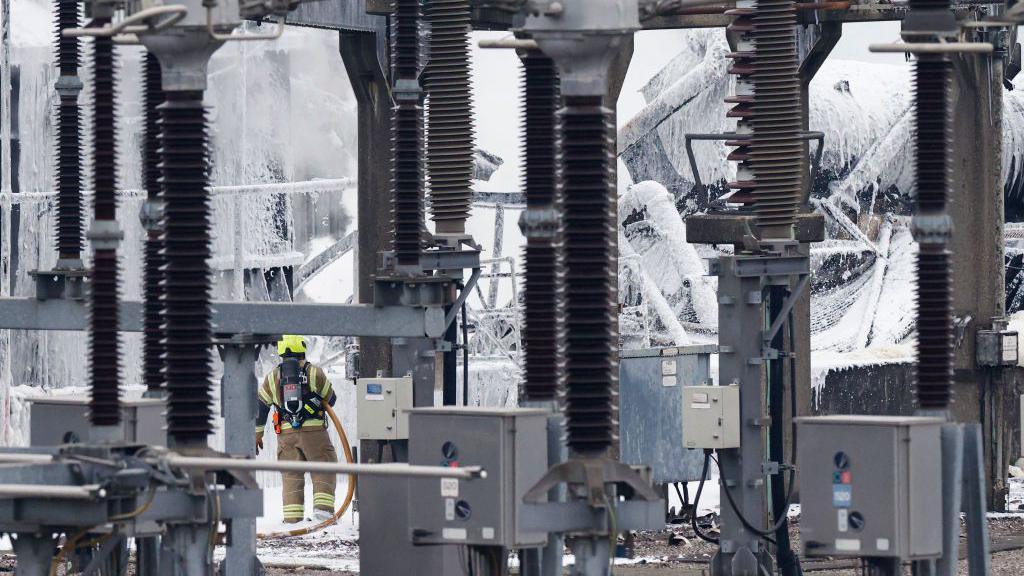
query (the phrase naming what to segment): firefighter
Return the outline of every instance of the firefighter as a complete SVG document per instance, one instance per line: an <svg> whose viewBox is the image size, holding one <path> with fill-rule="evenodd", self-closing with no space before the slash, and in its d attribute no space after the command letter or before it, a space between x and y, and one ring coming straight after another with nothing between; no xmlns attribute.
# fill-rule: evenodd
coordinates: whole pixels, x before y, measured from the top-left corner
<svg viewBox="0 0 1024 576"><path fill-rule="evenodd" d="M284 335L278 343L278 353L282 361L264 379L258 391L260 411L256 429L256 444L257 454L263 447L264 425L271 414L274 430L277 435L278 460L336 462L338 457L328 434L324 403L334 406L336 399L331 383L321 368L306 361L306 342L302 336ZM305 473L283 473L283 515L285 523L295 523L303 520L305 513ZM314 520L325 521L334 515L336 478L335 474L312 474L314 509Z"/></svg>

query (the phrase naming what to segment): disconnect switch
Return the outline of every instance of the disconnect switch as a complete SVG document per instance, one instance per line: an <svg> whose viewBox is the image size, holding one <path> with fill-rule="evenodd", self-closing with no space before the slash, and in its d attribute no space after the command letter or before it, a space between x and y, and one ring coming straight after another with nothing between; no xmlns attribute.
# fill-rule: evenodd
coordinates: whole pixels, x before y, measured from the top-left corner
<svg viewBox="0 0 1024 576"><path fill-rule="evenodd" d="M683 413L683 441L686 448L701 449L717 449L738 448L740 444L740 420L739 385L728 386L693 386L684 388Z"/></svg>

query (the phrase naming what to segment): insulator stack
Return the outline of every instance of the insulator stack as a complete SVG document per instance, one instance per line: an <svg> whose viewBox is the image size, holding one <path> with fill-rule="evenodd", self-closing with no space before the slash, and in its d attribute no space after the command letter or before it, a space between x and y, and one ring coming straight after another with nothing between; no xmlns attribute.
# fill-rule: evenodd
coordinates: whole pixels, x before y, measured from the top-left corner
<svg viewBox="0 0 1024 576"><path fill-rule="evenodd" d="M524 350L524 381L520 398L525 401L541 402L555 400L558 389L558 307L556 298L557 246L556 227L561 203L557 201L559 78L554 61L539 51L527 51L520 55L524 67L523 88L523 147L525 160L524 189L528 209L523 213L521 224L526 240L524 255L525 266L524 299L525 310L522 343Z"/></svg>
<svg viewBox="0 0 1024 576"><path fill-rule="evenodd" d="M728 185L736 191L729 202L743 205L756 215L761 238L788 239L793 237L793 226L800 199L803 150L801 139L800 90L795 32L796 21L794 1L790 0L739 0L736 9L727 12L735 17L728 29L741 37L737 51L728 56L734 60L729 72L737 76L737 94L725 100L734 105L727 115L738 120L736 138L726 143L737 148L729 155L729 160L738 161L737 179Z"/></svg>
<svg viewBox="0 0 1024 576"><path fill-rule="evenodd" d="M464 233L472 202L471 180L473 172L474 139L473 128L473 106L470 80L469 39L471 28L470 0L430 0L427 5L427 17L430 23L429 63L424 73L424 83L429 99L427 133L427 165L431 205L431 217L438 233Z"/></svg>
<svg viewBox="0 0 1024 576"><path fill-rule="evenodd" d="M419 37L420 5L419 0L396 0L392 29L392 53L396 103L393 114L393 133L392 137L394 157L393 182L394 188L392 212L393 246L398 266L418 266L422 247L421 235L424 217L422 195L424 180L422 157L424 126L422 108L419 102L418 80L420 43Z"/></svg>
<svg viewBox="0 0 1024 576"><path fill-rule="evenodd" d="M80 40L75 37L63 37L62 30L80 27L79 4L77 0L56 0L56 60L60 76L58 114L56 125L57 155L56 169L57 177L57 248L59 260L77 261L81 259L82 246L82 208L81 122L78 101L79 85L78 74L80 59Z"/></svg>
<svg viewBox="0 0 1024 576"><path fill-rule="evenodd" d="M115 234L116 226L116 138L115 81L116 69L113 40L109 37L96 37L94 45L94 113L93 117L94 147L94 192L93 199L95 224L90 232L95 246L91 279L89 348L90 352L90 422L95 426L116 426L120 421L120 348L118 334L119 277Z"/></svg>
<svg viewBox="0 0 1024 576"><path fill-rule="evenodd" d="M149 221L145 246L144 303L144 352L143 371L144 381L148 391L157 392L164 387L164 349L162 325L163 321L163 270L164 266L162 228L157 222ZM143 177L147 192L147 201L151 209L159 205L163 198L160 175L160 142L159 107L164 101L160 65L156 55L146 51L143 63L143 90L145 131L143 155ZM152 213L147 217L151 220L158 215Z"/></svg>
<svg viewBox="0 0 1024 576"><path fill-rule="evenodd" d="M164 268L167 423L169 440L176 446L195 445L205 446L212 429L212 370L210 361L211 329L210 271L208 263L211 254L210 237L210 209L208 193L208 139L202 91L167 91L165 103L160 106L162 135L162 187L165 203Z"/></svg>
<svg viewBox="0 0 1024 576"><path fill-rule="evenodd" d="M564 249L559 252L559 268L565 274L559 283L559 301L562 305L560 344L563 368L567 445L574 454L594 456L603 454L611 447L617 437L616 396L618 374L617 279L616 195L614 185L613 112L603 106L601 97L573 97L565 97L565 106L560 113L563 138L561 170L563 211L560 234Z"/></svg>
<svg viewBox="0 0 1024 576"><path fill-rule="evenodd" d="M914 223L919 248L917 272L917 361L916 396L919 409L941 411L948 408L952 400L954 349L953 333L952 260L946 243L952 228L946 211L947 195L951 180L950 165L952 135L951 118L951 91L952 65L946 55L919 54L915 66L915 90L916 112L915 153L916 187L918 208Z"/></svg>

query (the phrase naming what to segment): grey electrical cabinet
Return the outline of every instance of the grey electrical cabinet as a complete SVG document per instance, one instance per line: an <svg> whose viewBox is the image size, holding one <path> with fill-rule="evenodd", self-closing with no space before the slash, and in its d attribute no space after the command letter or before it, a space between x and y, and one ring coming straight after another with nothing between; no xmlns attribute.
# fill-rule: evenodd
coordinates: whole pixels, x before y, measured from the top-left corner
<svg viewBox="0 0 1024 576"><path fill-rule="evenodd" d="M682 439L684 446L690 449L724 449L740 447L740 397L738 384L726 386L698 386L686 388L682 405L683 427Z"/></svg>
<svg viewBox="0 0 1024 576"><path fill-rule="evenodd" d="M411 376L400 378L361 378L357 380L357 419L358 437L362 440L404 440L409 438L408 421L408 411L413 405L413 386Z"/></svg>
<svg viewBox="0 0 1024 576"><path fill-rule="evenodd" d="M707 385L710 378L710 355L716 352L716 346L697 345L693 346L628 350L620 350L619 377L619 410L620 460L626 464L650 466L654 483L662 484L700 480L704 455L698 450L687 449L682 443L684 418L682 407L684 394L689 387Z"/></svg>
<svg viewBox="0 0 1024 576"><path fill-rule="evenodd" d="M823 416L798 419L798 456L801 508L800 528L804 554L810 556L886 557L913 560L939 557L942 550L941 447L941 419L920 417L854 416Z"/></svg>
<svg viewBox="0 0 1024 576"><path fill-rule="evenodd" d="M523 495L536 484L547 470L547 411L531 409L440 408L417 408L410 412L409 462L414 465L457 466L480 465L486 470L486 478L467 480L429 478L413 480L410 484L410 517L413 542L417 544L448 544L494 546L517 548L541 546L547 542L546 532L527 532L519 526Z"/></svg>
<svg viewBox="0 0 1024 576"><path fill-rule="evenodd" d="M35 446L58 446L64 444L84 442L89 441L88 398L81 396L31 398L30 417L30 445ZM166 446L165 413L165 402L160 399L122 399L121 405L123 436L126 442L160 446Z"/></svg>

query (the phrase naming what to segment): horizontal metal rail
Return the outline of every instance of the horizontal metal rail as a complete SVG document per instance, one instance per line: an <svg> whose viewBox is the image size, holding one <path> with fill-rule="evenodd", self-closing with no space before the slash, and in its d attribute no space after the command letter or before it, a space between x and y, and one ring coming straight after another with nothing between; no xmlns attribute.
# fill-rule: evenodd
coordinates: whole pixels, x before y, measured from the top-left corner
<svg viewBox="0 0 1024 576"><path fill-rule="evenodd" d="M313 180L292 182L222 186L209 187L210 198L233 196L284 195L304 195L315 196L327 191L341 192L354 188L355 182L349 178ZM0 203L5 205L10 204L38 203L54 201L57 197L56 191L33 191L16 193L0 193ZM116 191L117 199L145 198L147 194L146 190L134 189L125 189ZM82 189L82 195L92 195L92 190Z"/></svg>
<svg viewBox="0 0 1024 576"><path fill-rule="evenodd" d="M443 334L445 327L445 316L442 308L419 308L399 306L346 305L263 302L221 302L213 302L212 326L214 334L264 334L273 335L291 333L326 336L417 337L437 337ZM0 329L33 330L81 331L87 329L87 310L84 302L69 300L40 300L29 298L0 298ZM143 328L142 302L121 302L119 329L126 332L140 332Z"/></svg>
<svg viewBox="0 0 1024 576"><path fill-rule="evenodd" d="M78 500L90 500L105 497L105 491L98 485L68 486L28 484L0 484L0 499L25 498L44 498Z"/></svg>
<svg viewBox="0 0 1024 576"><path fill-rule="evenodd" d="M48 464L55 462L55 456L51 454L32 453L22 452L6 452L0 454L0 464L17 464L21 465Z"/></svg>
<svg viewBox="0 0 1024 576"><path fill-rule="evenodd" d="M467 479L486 478L486 471L478 466L471 466L455 468L439 466L424 466L395 463L381 464L358 464L300 461L267 461L243 459L205 457L191 457L172 454L160 459L175 467L205 470L232 470L326 473L347 474L362 476L387 476Z"/></svg>

